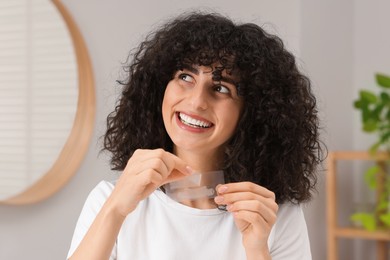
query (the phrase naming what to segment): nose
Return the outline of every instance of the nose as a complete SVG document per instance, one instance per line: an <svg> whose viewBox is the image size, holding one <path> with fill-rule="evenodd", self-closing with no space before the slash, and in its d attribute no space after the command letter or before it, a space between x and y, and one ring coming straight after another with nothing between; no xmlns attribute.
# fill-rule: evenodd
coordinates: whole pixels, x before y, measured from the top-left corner
<svg viewBox="0 0 390 260"><path fill-rule="evenodd" d="M191 107L195 110L206 110L208 107L208 100L207 89L205 85L206 84L200 83L202 84L197 84L191 91L190 96L189 98Z"/></svg>

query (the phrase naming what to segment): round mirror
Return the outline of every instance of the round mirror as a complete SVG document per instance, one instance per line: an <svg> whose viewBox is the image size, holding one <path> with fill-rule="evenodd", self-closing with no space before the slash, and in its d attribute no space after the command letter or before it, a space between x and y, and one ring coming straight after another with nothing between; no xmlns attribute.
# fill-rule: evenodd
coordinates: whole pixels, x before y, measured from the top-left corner
<svg viewBox="0 0 390 260"><path fill-rule="evenodd" d="M0 3L0 204L26 204L38 202L50 196L57 191L71 178L78 168L88 148L93 129L95 109L95 97L92 71L87 50L78 29L65 8L59 0L31 0L27 1L17 0L5 0Z"/></svg>

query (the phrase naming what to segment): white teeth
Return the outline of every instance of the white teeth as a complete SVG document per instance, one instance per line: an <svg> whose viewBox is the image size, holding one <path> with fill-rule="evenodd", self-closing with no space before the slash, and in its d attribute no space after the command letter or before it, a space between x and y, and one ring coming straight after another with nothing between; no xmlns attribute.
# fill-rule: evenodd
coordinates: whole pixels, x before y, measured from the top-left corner
<svg viewBox="0 0 390 260"><path fill-rule="evenodd" d="M179 113L179 117L181 121L182 122L187 125L194 127L198 127L207 128L211 126L211 124L206 122L194 119L189 116L182 113Z"/></svg>

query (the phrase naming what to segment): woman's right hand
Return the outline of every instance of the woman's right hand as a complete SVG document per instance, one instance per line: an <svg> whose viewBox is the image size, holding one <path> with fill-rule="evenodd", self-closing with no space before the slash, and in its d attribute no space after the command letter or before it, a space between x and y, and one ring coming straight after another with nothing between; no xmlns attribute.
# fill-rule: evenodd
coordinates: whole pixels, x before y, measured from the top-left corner
<svg viewBox="0 0 390 260"><path fill-rule="evenodd" d="M154 150L136 150L133 155L129 160L114 189L95 218L82 240L70 259L107 259L109 258L123 222L129 213L135 209L140 201L150 195L155 189L164 184L184 177L192 173L192 171L185 162L173 154L160 149Z"/></svg>
<svg viewBox="0 0 390 260"><path fill-rule="evenodd" d="M190 175L192 172L191 168L182 160L174 154L167 152L162 149L148 150L137 149L129 160L112 193L107 202L110 204L113 209L123 217L125 217L136 208L139 202L150 195L155 190L162 185L184 177Z"/></svg>

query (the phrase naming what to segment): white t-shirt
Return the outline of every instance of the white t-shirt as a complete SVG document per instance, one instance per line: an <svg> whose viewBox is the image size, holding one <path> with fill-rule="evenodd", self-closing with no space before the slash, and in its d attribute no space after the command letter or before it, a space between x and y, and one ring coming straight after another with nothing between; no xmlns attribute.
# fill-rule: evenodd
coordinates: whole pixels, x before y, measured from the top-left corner
<svg viewBox="0 0 390 260"><path fill-rule="evenodd" d="M127 260L184 260L215 260L219 259L232 260L246 259L245 253L240 232L236 227L231 213L217 209L199 209L186 206L173 200L160 190L157 190L147 198L140 202L136 209L126 218L122 226L113 249L110 259ZM287 204L282 204L279 208L276 222L271 231L268 241L270 252L273 260L311 260L311 253L306 224L302 210L299 205ZM69 258L76 249L92 223L95 217L114 188L114 184L103 180L89 194L77 223L68 255Z"/></svg>

